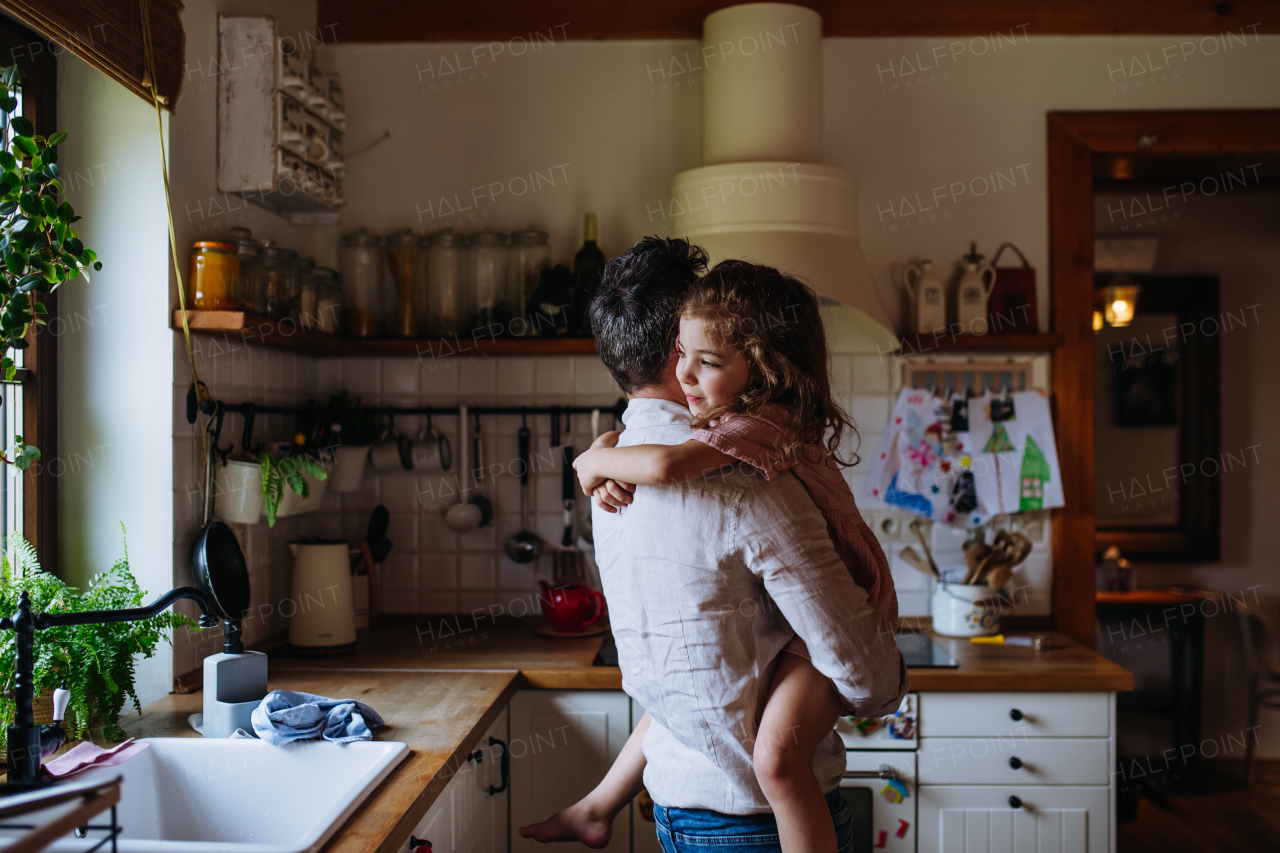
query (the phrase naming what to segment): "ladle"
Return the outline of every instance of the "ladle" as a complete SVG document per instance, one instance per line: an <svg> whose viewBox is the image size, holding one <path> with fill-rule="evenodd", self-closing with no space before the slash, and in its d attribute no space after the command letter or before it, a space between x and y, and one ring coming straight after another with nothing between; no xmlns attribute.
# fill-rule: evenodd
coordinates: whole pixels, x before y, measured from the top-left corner
<svg viewBox="0 0 1280 853"><path fill-rule="evenodd" d="M508 557L515 562L524 564L536 561L542 550L542 541L538 535L528 530L527 519L527 509L530 455L530 431L524 421L518 433L520 470L520 508L521 530L507 538L504 545Z"/></svg>

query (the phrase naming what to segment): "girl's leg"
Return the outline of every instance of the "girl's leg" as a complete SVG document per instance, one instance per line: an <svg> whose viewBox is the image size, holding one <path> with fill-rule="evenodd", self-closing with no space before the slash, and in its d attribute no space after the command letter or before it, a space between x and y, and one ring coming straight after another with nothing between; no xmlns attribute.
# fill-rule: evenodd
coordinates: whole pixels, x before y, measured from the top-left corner
<svg viewBox="0 0 1280 853"><path fill-rule="evenodd" d="M642 790L645 761L642 749L642 739L649 726L650 716L646 711L603 780L584 798L540 823L518 828L521 836L542 842L563 841L579 841L592 848L602 848L609 844L614 818Z"/></svg>
<svg viewBox="0 0 1280 853"><path fill-rule="evenodd" d="M782 653L776 669L753 750L756 776L777 820L783 853L830 853L838 848L830 811L813 769L814 756L818 746L831 732L840 711L839 701L828 679L816 670L808 660L794 654Z"/></svg>

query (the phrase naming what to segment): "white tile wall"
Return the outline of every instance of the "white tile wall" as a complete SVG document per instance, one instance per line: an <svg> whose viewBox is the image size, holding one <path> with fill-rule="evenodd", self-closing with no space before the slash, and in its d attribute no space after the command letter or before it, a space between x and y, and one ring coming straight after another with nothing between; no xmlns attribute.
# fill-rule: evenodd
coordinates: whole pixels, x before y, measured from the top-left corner
<svg viewBox="0 0 1280 853"><path fill-rule="evenodd" d="M498 606L517 615L528 612L539 580L550 580L550 550L563 532L559 454L550 447L548 416L530 416L534 452L528 509L529 525L547 541L546 553L534 564L516 565L502 554L502 540L520 528L518 477L512 473L520 416L483 417L484 461L495 467L479 486L495 504L495 525L460 537L443 523L443 512L457 497L456 471L443 475L379 474L368 468L361 490L352 494L329 493L320 512L283 519L270 531L264 522L235 529L250 563L254 610L245 627L250 638L277 633L287 628L278 606L291 593L292 561L285 543L302 535L318 534L355 540L362 538L371 508L381 503L390 510L392 551L381 570L383 612L466 612ZM242 343L238 338L199 337L198 369L216 397L230 401L290 404L325 396L341 387L375 405L554 404L611 407L621 393L597 357L587 356L500 358L465 354L450 358L314 359ZM838 355L832 365L834 392L857 424L862 459L870 459L885 428L900 379L899 362L871 355ZM185 420L186 382L174 386L174 441L175 583L188 584L188 551L199 527L201 502L198 435ZM858 501L890 559L902 615L928 615L930 582L896 556L914 537L906 528L911 517L865 496L866 462L845 471ZM1036 551L1016 575L1031 588L1026 612L1047 612L1050 577L1047 524L1040 524ZM175 639L175 671L198 667L201 656L217 649L221 637L179 634ZM283 438L293 426L287 417L259 417L255 439ZM574 416L564 442L582 451L590 442L588 416ZM458 454L457 417L433 418L433 426L448 434ZM221 442L240 441L241 419L229 415ZM399 430L412 434L425 427L425 419L401 417L394 423ZM181 377L188 374L178 335L174 357ZM575 524L589 511L585 500L579 500ZM600 429L613 426L606 413Z"/></svg>

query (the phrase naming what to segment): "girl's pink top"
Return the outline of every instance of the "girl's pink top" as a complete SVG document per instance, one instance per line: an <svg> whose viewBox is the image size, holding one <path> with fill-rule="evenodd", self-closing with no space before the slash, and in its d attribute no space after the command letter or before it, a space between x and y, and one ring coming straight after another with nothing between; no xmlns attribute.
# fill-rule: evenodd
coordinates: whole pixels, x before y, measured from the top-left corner
<svg viewBox="0 0 1280 853"><path fill-rule="evenodd" d="M690 440L700 441L755 468L768 480L789 469L794 472L825 519L836 551L847 567L854 581L867 592L869 601L891 628L897 629L898 607L895 588L886 557L879 543L859 512L852 493L840 470L829 457L815 463L802 452L785 459L780 451L788 436L788 413L780 406L768 405L755 415L731 414L718 419L713 426L693 431Z"/></svg>

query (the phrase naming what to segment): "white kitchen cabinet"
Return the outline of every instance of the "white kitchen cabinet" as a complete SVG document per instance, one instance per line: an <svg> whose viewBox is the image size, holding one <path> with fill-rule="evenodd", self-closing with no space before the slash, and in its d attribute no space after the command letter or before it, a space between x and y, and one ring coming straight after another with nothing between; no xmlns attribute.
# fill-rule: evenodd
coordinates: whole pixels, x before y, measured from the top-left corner
<svg viewBox="0 0 1280 853"><path fill-rule="evenodd" d="M921 693L918 790L918 853L1109 853L1114 850L1113 769L1115 762L1115 694L1098 692L925 693Z"/></svg>
<svg viewBox="0 0 1280 853"><path fill-rule="evenodd" d="M530 690L517 692L511 703L510 749L511 791L510 853L546 853L547 847L518 835L518 827L539 822L581 798L601 780L620 751L631 731L631 702L623 691L564 691ZM631 846L630 810L624 810L615 821L610 844L603 849L610 853L629 853ZM590 849L581 844L556 844L556 851L586 851Z"/></svg>
<svg viewBox="0 0 1280 853"><path fill-rule="evenodd" d="M1086 785L1108 785L1111 773L1109 761L1110 741L1104 738L926 738L920 743L919 770L921 784Z"/></svg>
<svg viewBox="0 0 1280 853"><path fill-rule="evenodd" d="M1109 848L1109 788L1105 786L920 786L919 791L919 853L1105 853Z"/></svg>
<svg viewBox="0 0 1280 853"><path fill-rule="evenodd" d="M424 845L410 846L418 842L429 842L431 853L502 853L507 850L509 783L503 760L508 739L509 719L508 709L504 709L495 722L465 757L435 802L400 849L404 851L429 849Z"/></svg>
<svg viewBox="0 0 1280 853"><path fill-rule="evenodd" d="M1083 692L971 692L941 693L929 692L921 695L920 737L993 737L1014 738L1037 737L1108 737L1110 733L1110 694Z"/></svg>

